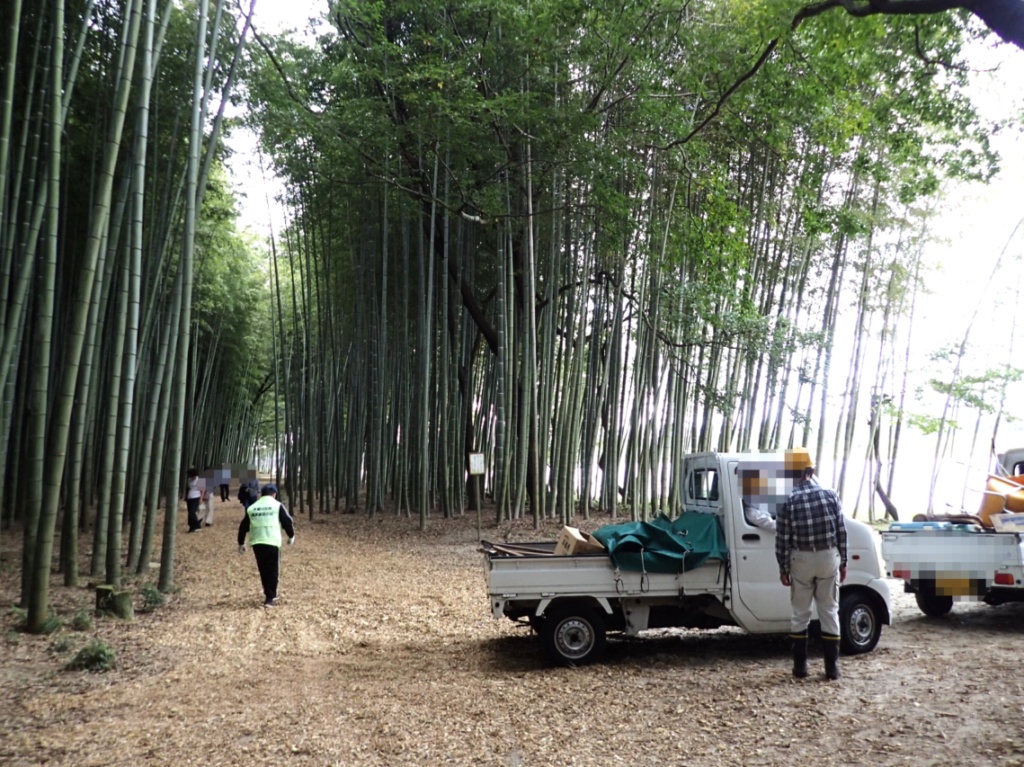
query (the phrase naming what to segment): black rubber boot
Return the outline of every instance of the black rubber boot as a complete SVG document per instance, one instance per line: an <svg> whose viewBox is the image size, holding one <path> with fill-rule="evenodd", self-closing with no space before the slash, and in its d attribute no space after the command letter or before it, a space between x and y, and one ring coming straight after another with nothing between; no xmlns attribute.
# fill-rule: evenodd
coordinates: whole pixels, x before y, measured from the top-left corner
<svg viewBox="0 0 1024 767"><path fill-rule="evenodd" d="M808 675L807 658L808 644L808 637L806 633L801 634L791 634L790 637L793 642L793 676L797 678L806 678Z"/></svg>
<svg viewBox="0 0 1024 767"><path fill-rule="evenodd" d="M827 680L838 680L841 676L838 661L840 646L840 637L836 636L823 634L822 639L824 653L825 675Z"/></svg>

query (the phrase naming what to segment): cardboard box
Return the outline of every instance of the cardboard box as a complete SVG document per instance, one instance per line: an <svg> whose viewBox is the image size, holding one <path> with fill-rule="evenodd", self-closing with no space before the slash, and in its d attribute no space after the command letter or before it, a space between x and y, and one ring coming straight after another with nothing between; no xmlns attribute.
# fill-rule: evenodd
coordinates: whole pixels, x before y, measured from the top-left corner
<svg viewBox="0 0 1024 767"><path fill-rule="evenodd" d="M554 552L556 556L573 556L577 555L601 553L605 552L604 546L592 536L573 527L564 526L559 535Z"/></svg>
<svg viewBox="0 0 1024 767"><path fill-rule="evenodd" d="M990 519L994 527L997 532L1024 532L1024 513L1002 513L1000 514L993 514Z"/></svg>

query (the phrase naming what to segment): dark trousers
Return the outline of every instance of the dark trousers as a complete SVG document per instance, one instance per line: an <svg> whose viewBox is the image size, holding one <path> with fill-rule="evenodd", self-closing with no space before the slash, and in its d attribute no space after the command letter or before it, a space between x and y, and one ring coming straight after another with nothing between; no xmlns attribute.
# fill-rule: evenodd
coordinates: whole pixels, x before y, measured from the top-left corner
<svg viewBox="0 0 1024 767"><path fill-rule="evenodd" d="M186 501L188 517L188 528L190 532L201 528L201 524L198 516L198 512L201 498L187 498Z"/></svg>
<svg viewBox="0 0 1024 767"><path fill-rule="evenodd" d="M229 500L230 488L229 484L222 484L219 486L220 492L220 497L222 502Z"/></svg>
<svg viewBox="0 0 1024 767"><path fill-rule="evenodd" d="M258 544L251 547L255 555L266 600L268 601L276 598L279 579L280 547L271 545Z"/></svg>

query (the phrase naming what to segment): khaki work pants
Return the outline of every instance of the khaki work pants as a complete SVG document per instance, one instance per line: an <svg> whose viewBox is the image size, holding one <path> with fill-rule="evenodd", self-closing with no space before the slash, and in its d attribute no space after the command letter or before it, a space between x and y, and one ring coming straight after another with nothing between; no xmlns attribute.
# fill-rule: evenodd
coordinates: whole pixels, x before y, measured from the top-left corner
<svg viewBox="0 0 1024 767"><path fill-rule="evenodd" d="M791 634L798 635L805 633L812 614L812 602L816 604L823 635L840 636L838 613L840 556L836 548L817 551L794 550L791 554L790 565L792 615L791 622Z"/></svg>

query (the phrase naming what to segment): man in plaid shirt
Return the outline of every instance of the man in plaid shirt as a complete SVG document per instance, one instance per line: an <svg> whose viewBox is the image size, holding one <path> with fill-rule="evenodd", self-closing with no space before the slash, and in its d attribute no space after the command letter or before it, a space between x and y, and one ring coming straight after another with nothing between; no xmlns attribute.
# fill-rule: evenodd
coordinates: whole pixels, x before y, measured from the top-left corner
<svg viewBox="0 0 1024 767"><path fill-rule="evenodd" d="M777 514L776 553L782 584L791 588L791 637L793 641L794 677L801 678L807 677L807 628L812 612L812 601L817 606L825 657L825 676L831 681L840 677L838 662L840 635L838 615L839 585L845 580L847 572L847 536L839 498L833 490L823 488L813 480L814 468L808 450L799 448L786 453L787 470L798 477L796 486Z"/></svg>

